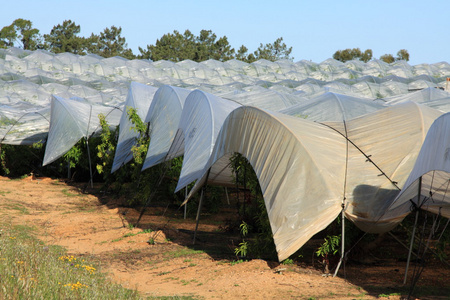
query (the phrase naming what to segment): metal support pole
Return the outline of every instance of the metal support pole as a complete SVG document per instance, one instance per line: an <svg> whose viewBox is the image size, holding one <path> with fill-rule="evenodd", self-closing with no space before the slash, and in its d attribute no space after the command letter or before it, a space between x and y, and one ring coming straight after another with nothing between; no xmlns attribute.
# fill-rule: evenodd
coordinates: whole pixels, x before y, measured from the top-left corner
<svg viewBox="0 0 450 300"><path fill-rule="evenodd" d="M202 206L203 199L204 195L204 188L202 188L201 195L200 197L198 209L196 219L196 225L194 233L193 243L195 246L196 236L197 232L199 223L200 214Z"/></svg>
<svg viewBox="0 0 450 300"><path fill-rule="evenodd" d="M86 141L86 145L88 154L89 167L90 173L90 178L91 188L93 188L93 179L92 166L90 152L88 141L87 137L85 140Z"/></svg>
<svg viewBox="0 0 450 300"><path fill-rule="evenodd" d="M407 261L405 272L405 274L403 284L406 284L407 276L408 271L411 257L414 241L416 228L417 226L419 212L420 202L421 193L422 181L422 177L419 178L418 192L418 196L416 212L415 221L412 234L409 251Z"/></svg>
<svg viewBox="0 0 450 300"><path fill-rule="evenodd" d="M184 208L184 219L186 219L187 215L187 203L185 203ZM187 193L188 195L187 190L187 185L185 188L185 200L187 197Z"/></svg>
<svg viewBox="0 0 450 300"><path fill-rule="evenodd" d="M230 205L229 195L228 194L227 187L225 187L225 191L228 205Z"/></svg>
<svg viewBox="0 0 450 300"><path fill-rule="evenodd" d="M334 274L333 277L336 277L342 263L344 259L345 253L345 203L344 201L342 205L341 220L341 232L342 230L341 237L341 256L337 266Z"/></svg>

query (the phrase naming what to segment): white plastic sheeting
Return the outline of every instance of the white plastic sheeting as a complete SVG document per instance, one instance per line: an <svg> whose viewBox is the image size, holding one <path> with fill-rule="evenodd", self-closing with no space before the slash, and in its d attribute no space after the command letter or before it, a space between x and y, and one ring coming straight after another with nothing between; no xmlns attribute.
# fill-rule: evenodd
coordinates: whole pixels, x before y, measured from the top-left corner
<svg viewBox="0 0 450 300"><path fill-rule="evenodd" d="M384 107L380 104L376 103L370 99L360 98L328 92L299 104L291 106L279 111L285 114L307 119L313 121L340 121L347 120L366 114L376 111Z"/></svg>
<svg viewBox="0 0 450 300"><path fill-rule="evenodd" d="M413 66L403 61L388 64L376 59L369 62L353 61L343 63L330 59L318 64L304 60L299 62L262 60L250 64L234 60L223 62L210 60L202 63L135 60L130 61L119 57L105 58L93 55L79 56L67 53L58 54L9 48L0 50L0 132L3 136L2 143L26 144L45 139L49 131L48 122L52 102L58 107L51 110L51 123L66 122L50 126L49 142L69 146L73 141L56 135L58 126L70 139L91 134L83 114L87 108L114 106L123 107L120 131L113 171L132 159L131 148L137 137L128 119L126 106L135 108L141 118L150 124L152 139L157 144L160 135L165 135L164 148L148 155L158 157L152 164L184 154L184 163L177 190L195 180L199 180L194 191L208 176L208 182L225 185L230 183L228 154L239 151L249 158L259 177L268 209L280 259L286 258L316 232L332 221L339 211L342 200L346 198L346 215L365 231L382 232L394 227L406 214L407 198L413 197L420 173L424 189L430 187L436 196L441 195L441 190L435 190L435 182L445 181L447 171L435 167L446 160L445 136L424 144L420 157L416 160L429 126L441 113L411 101L448 112L448 94L435 87L445 88L450 71L450 65L446 62ZM152 108L151 103L159 86L162 95L178 89L197 90L186 95L187 91L170 97L173 107L166 106L162 100ZM292 112L301 107L300 114L318 122L295 118L270 111ZM430 205L428 210L444 212L446 201ZM347 106L351 97L359 98L364 105ZM76 105L74 100L64 100L72 97L81 97L85 100ZM54 154L50 151L44 162L52 161ZM226 99L232 99L250 107L243 107ZM365 106L369 101L362 98L370 98L375 106ZM388 108L374 111L381 103ZM440 157L431 159L436 148ZM66 98L58 101L51 100L53 96ZM404 192L392 203L402 187ZM328 97L340 99L330 103ZM423 89L415 94L410 90ZM156 113L162 108L163 114Z"/></svg>
<svg viewBox="0 0 450 300"><path fill-rule="evenodd" d="M119 136L111 172L112 173L128 162L133 158L132 148L136 143L137 138L139 137L139 133L133 129L133 125L129 118L128 111L129 107L135 109L138 116L144 121L147 114L154 96L157 90L157 88L135 82L131 82L130 89L123 110L120 120L119 129Z"/></svg>
<svg viewBox="0 0 450 300"><path fill-rule="evenodd" d="M163 162L174 139L181 116L185 100L191 91L191 90L175 87L165 85L159 88L155 94L147 115L144 121L150 123L150 141L147 153L142 170Z"/></svg>
<svg viewBox="0 0 450 300"><path fill-rule="evenodd" d="M63 155L83 137L88 138L101 129L98 115L103 113L109 125L113 126L117 126L122 112L118 108L102 106L98 106L88 103L81 99L65 99L55 96L52 98L51 111L51 116L50 125L43 163L44 166L54 161Z"/></svg>
<svg viewBox="0 0 450 300"><path fill-rule="evenodd" d="M356 97L375 98L383 98L407 94L410 88L438 87L443 88L447 85L446 77L450 75L450 65L444 62L411 66L404 62L388 64L375 59L366 63L357 60L343 63L330 59L320 63L303 60L294 63L286 60L274 62L262 60L250 64L235 60L223 62L211 60L200 63L189 61L173 63L168 61L128 60L117 57L105 58L95 55L80 56L69 53L55 54L41 50L31 51L14 48L0 49L0 105L6 105L10 107L28 107L25 113L50 111L51 97L55 95L63 98L80 97L93 104L111 106L122 106L127 98L130 82L136 82L157 87L167 84L192 90L199 89L223 98L231 98L245 105L252 105L273 110L283 109L297 101L296 98L312 98L327 92L332 92ZM20 131L10 130L2 143L28 144L32 141L24 141L31 136L41 139L49 132L40 118L30 118ZM7 132L10 127L8 122L0 123L0 132ZM19 111L13 119L22 118L23 114ZM437 108L446 104L428 103Z"/></svg>
<svg viewBox="0 0 450 300"><path fill-rule="evenodd" d="M382 218L383 220L398 216L405 216L412 211L415 207L423 209L445 217L450 219L450 116L450 112L438 118L432 125L428 132L413 169L410 174L401 192L386 211Z"/></svg>
<svg viewBox="0 0 450 300"><path fill-rule="evenodd" d="M350 219L361 229L367 232L385 232L393 228L402 218L396 218L382 222L379 218L384 212L403 186L413 167L427 132L433 121L440 116L442 112L411 102L407 102L380 110L373 113L343 122L323 122L347 137L349 141L346 184L346 198L348 203L345 211L346 217Z"/></svg>
<svg viewBox="0 0 450 300"><path fill-rule="evenodd" d="M256 107L270 110L274 111L278 111L286 108L306 101L307 99L303 97L291 94L288 94L271 90L260 88L241 93L233 94L226 94L221 96L224 98L229 99L239 103L243 105Z"/></svg>
<svg viewBox="0 0 450 300"><path fill-rule="evenodd" d="M345 215L366 232L384 232L393 228L403 218L398 216L389 220L380 221L380 217L399 192L413 167L426 133L431 124L441 113L433 109L410 102L385 109L344 122L328 122L323 124L248 107L239 108L232 112L226 120L220 132L212 154L199 177L188 198L206 182L213 184L223 184L230 183L230 177L225 175L230 156L235 152L240 153L249 160L257 175L263 194L270 221L279 259L283 260L293 253L314 234L332 222L339 212L344 198L346 206Z"/></svg>
<svg viewBox="0 0 450 300"><path fill-rule="evenodd" d="M230 156L237 152L247 158L257 175L263 194L275 243L280 261L288 257L298 249L316 233L333 221L339 213L342 199L345 175L345 157L346 141L340 134L321 124L277 113L273 113L252 107L240 107L232 112L226 120L218 136L216 145L202 176L191 191L190 195L197 191L206 180L215 182L225 180L231 183L231 178L222 174L226 169Z"/></svg>
<svg viewBox="0 0 450 300"><path fill-rule="evenodd" d="M50 119L50 108L39 108L28 110L21 105L16 105L12 106L6 105L0 105L0 144L25 145L32 145L36 143L44 143L47 138L47 133L49 129Z"/></svg>
<svg viewBox="0 0 450 300"><path fill-rule="evenodd" d="M440 89L432 88L426 88L421 90L406 94L404 94L386 98L384 99L387 106L409 101L420 103L427 106L440 110L444 112L450 112L450 93L446 91Z"/></svg>
<svg viewBox="0 0 450 300"><path fill-rule="evenodd" d="M166 158L172 158L184 152L183 165L175 191L179 190L198 178L209 158L217 138L217 135L225 119L232 110L240 106L240 104L197 90L189 94L185 101L176 137L173 142L172 146Z"/></svg>

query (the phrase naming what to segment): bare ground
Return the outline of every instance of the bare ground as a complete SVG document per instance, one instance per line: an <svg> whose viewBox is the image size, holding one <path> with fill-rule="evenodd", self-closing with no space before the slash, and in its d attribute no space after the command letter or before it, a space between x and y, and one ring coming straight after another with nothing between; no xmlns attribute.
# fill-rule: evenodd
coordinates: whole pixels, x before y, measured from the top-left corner
<svg viewBox="0 0 450 300"><path fill-rule="evenodd" d="M403 286L405 263L396 259L389 259L389 255L368 264L348 263L342 267L337 277L325 277L316 264L314 268L310 262L293 265L281 265L275 262L256 259L237 263L233 255L234 238L220 230L221 220L217 216L201 219L196 245L192 244L195 221L190 219L184 220L181 211L166 211L164 207L151 207L140 221L139 229L132 227L140 212L136 210L117 206L110 201L88 193L82 193L80 188L55 179L45 178L29 178L13 180L0 176L0 213L2 220L35 227L39 238L50 244L61 245L68 249L69 253L78 256L87 256L99 262L103 271L109 273L112 279L126 287L139 290L143 296L191 296L197 299L378 299L384 295L390 295L388 299L401 299L396 293L407 294L408 285ZM448 277L450 269L447 265L436 263L424 270L414 293L424 295L419 299L449 299L444 291L449 291ZM406 249L396 246L406 253Z"/></svg>

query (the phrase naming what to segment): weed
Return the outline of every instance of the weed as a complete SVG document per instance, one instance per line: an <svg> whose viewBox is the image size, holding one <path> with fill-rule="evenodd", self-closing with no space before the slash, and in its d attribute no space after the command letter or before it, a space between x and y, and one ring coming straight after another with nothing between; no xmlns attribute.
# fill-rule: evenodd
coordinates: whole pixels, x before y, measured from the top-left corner
<svg viewBox="0 0 450 300"><path fill-rule="evenodd" d="M389 298L391 296L401 296L401 293L391 293L389 294L382 294L378 295L379 298L384 297Z"/></svg>
<svg viewBox="0 0 450 300"><path fill-rule="evenodd" d="M200 254L205 252L201 250L185 249L180 249L180 250L168 252L167 251L164 255L169 257L172 258L176 258L186 256Z"/></svg>
<svg viewBox="0 0 450 300"><path fill-rule="evenodd" d="M161 276L172 273L168 271L166 272L161 272L157 274L157 276Z"/></svg>
<svg viewBox="0 0 450 300"><path fill-rule="evenodd" d="M242 263L245 261L241 259L239 260L234 260L230 262L230 265L233 265L231 266Z"/></svg>
<svg viewBox="0 0 450 300"><path fill-rule="evenodd" d="M286 259L283 261L282 262L283 265L293 265L294 263L294 261L293 260L288 258L289 259Z"/></svg>

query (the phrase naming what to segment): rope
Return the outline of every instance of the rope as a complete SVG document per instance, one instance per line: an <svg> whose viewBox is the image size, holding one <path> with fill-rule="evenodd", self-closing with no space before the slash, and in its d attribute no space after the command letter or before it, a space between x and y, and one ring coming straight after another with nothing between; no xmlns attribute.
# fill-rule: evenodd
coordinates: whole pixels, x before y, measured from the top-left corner
<svg viewBox="0 0 450 300"><path fill-rule="evenodd" d="M368 155L360 148L346 136L336 129L328 125L323 123L319 123L335 131L341 135L357 149L362 154L366 157L366 161L371 163L374 166L381 172L380 176L384 176L385 177L394 185L396 189L401 190L399 186L398 188L398 182L392 180L371 158L370 159L371 155Z"/></svg>

